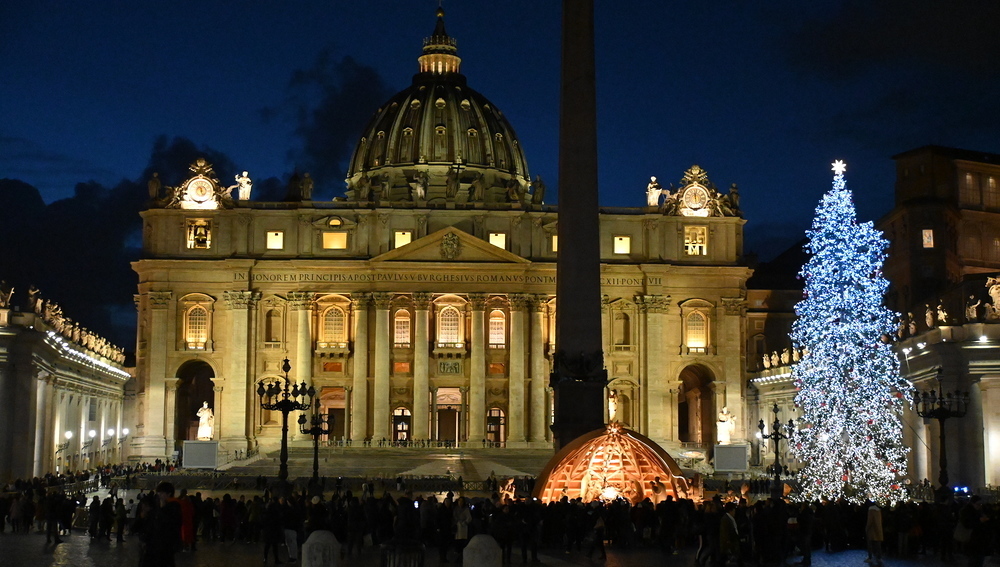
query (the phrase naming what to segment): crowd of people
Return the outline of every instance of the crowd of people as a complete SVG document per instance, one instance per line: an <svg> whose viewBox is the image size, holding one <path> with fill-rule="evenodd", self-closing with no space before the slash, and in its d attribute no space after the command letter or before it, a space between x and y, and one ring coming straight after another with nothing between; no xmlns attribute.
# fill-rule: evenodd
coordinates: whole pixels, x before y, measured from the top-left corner
<svg viewBox="0 0 1000 567"><path fill-rule="evenodd" d="M518 554L522 562L536 561L540 550L583 553L599 559L606 556L606 545L624 549L640 546L658 548L668 555L691 549L699 566L752 563L759 565L783 565L797 558L797 564L809 566L813 551L835 552L848 549L867 549L870 563L881 566L883 553L900 558L936 555L948 563L960 552L967 558L969 567L980 567L1000 539L1000 508L975 497L938 503L908 501L885 507L838 502L792 503L767 499L752 503L722 495L701 503L667 497L655 504L648 499L636 504L623 500L587 503L566 498L546 504L532 498L514 498L496 493L490 498L467 498L461 495L414 495L401 483L390 483L376 496L373 483L365 483L359 495L343 489L339 482L328 498L297 493L283 498L272 492L274 483L259 481L252 493L211 497L182 490L175 494L173 485L163 481L153 490L134 498L93 496L88 503L83 494L64 494L55 478L12 483L0 498L0 530L8 528L17 533L46 533L48 542L57 543L77 525L94 541L137 537L145 566L172 565L174 551L196 552L199 542L234 542L259 546L265 562L296 562L303 543L313 530L329 530L338 538L347 557L390 541L419 540L442 562L460 560L463 548L475 534L490 534L499 544L506 564ZM134 468L92 472L87 478L109 476L108 485L137 473ZM166 470L163 463L148 470Z"/></svg>

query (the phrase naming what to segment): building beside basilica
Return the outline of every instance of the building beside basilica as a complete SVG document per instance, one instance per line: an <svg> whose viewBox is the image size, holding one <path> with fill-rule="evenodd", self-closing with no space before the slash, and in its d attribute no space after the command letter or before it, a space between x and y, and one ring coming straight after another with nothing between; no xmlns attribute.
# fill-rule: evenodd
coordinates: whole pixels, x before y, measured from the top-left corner
<svg viewBox="0 0 1000 567"><path fill-rule="evenodd" d="M276 445L280 434L280 416L261 410L255 392L258 382L280 377L283 358L291 361L290 379L316 386L323 411L335 416L333 437L352 441L428 439L481 446L486 442L513 447L551 447L552 399L548 384L554 347L555 285L558 209L545 203L545 182L530 177L526 155L511 124L494 104L465 83L454 39L446 33L441 11L433 35L426 39L412 85L382 104L360 139L349 166L346 195L331 202L311 201L312 179L293 175L285 202L254 202L250 181L243 175L229 188L203 160L192 165L190 177L143 212L144 258L132 265L139 276L135 459L169 456L182 440L194 439L195 411L206 401L214 408L220 450ZM635 194L646 206L601 210L601 241L604 350L609 375L607 414L675 452L688 443L705 449L716 441L716 418L722 407L744 408L748 268L742 262L743 228L737 188L721 194L699 166L680 173L679 190L664 190L653 180ZM745 438L744 416L738 416L734 439Z"/></svg>
<svg viewBox="0 0 1000 567"><path fill-rule="evenodd" d="M22 294L0 281L0 396L5 402L5 410L0 413L0 481L38 477L51 472L74 471L121 460L126 450L125 443L129 436L126 396L126 383L133 377L123 366L124 352L66 317L55 302L41 298L35 289Z"/></svg>

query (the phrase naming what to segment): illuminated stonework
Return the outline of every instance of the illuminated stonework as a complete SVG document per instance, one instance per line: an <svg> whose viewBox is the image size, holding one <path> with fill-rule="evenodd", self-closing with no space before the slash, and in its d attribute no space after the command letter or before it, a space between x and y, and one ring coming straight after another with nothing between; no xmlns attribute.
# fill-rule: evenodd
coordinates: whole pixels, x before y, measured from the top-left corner
<svg viewBox="0 0 1000 567"><path fill-rule="evenodd" d="M610 500L622 497L636 503L648 498L656 502L669 495L675 499L688 497L688 484L676 462L656 443L644 436L623 427L617 422L611 422L605 430L596 430L577 439L562 449L549 463L538 479L534 496L545 502L556 501L565 496L571 499L580 498L587 502L599 499Z"/></svg>

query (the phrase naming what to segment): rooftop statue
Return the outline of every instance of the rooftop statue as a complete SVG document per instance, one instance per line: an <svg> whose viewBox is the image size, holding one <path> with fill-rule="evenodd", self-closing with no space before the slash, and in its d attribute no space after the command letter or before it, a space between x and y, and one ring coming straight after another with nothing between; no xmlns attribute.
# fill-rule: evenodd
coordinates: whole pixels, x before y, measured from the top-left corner
<svg viewBox="0 0 1000 567"><path fill-rule="evenodd" d="M162 187L162 183L158 176L158 172L153 172L152 177L148 180L147 185L150 200L154 201L159 199Z"/></svg>
<svg viewBox="0 0 1000 567"><path fill-rule="evenodd" d="M11 298L13 294L14 290L13 286L9 285L6 281L0 280L0 308L10 308L11 302Z"/></svg>
<svg viewBox="0 0 1000 567"><path fill-rule="evenodd" d="M238 189L238 198L243 201L250 200L252 188L252 180L248 175L248 171L243 171L241 175L234 176Z"/></svg>
<svg viewBox="0 0 1000 567"><path fill-rule="evenodd" d="M663 195L663 187L657 182L657 178L651 175L649 185L648 183L646 191L647 201L647 205L651 207L658 207L661 195Z"/></svg>

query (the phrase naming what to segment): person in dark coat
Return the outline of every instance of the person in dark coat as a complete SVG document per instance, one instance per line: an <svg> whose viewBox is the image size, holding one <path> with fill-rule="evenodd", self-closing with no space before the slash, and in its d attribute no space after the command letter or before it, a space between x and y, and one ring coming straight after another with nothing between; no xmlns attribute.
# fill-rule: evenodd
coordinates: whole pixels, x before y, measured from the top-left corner
<svg viewBox="0 0 1000 567"><path fill-rule="evenodd" d="M88 534L90 535L91 541L96 540L99 534L99 528L101 512L101 505L100 498L95 495L92 500L88 508Z"/></svg>
<svg viewBox="0 0 1000 567"><path fill-rule="evenodd" d="M174 488L170 482L160 482L154 493L149 495L140 503L140 512L136 522L135 531L139 534L141 542L141 566L146 567L174 567L176 550L179 544L181 513L178 503L173 500Z"/></svg>
<svg viewBox="0 0 1000 567"><path fill-rule="evenodd" d="M982 567L990 544L990 535L988 529L988 516L982 511L983 504L980 496L974 495L960 511L958 520L962 526L970 531L969 541L965 545L965 553L968 559L968 567Z"/></svg>
<svg viewBox="0 0 1000 567"><path fill-rule="evenodd" d="M741 551L740 535L737 522L735 517L737 506L735 502L728 502L724 508L724 512L721 516L718 523L719 535L719 554L718 559L719 565L725 565L729 558L733 558L739 567L743 566Z"/></svg>
<svg viewBox="0 0 1000 567"><path fill-rule="evenodd" d="M273 550L273 555L275 564L281 564L282 562L278 557L278 549L284 541L284 537L282 513L282 508L276 499L272 499L265 507L261 525L262 537L264 544L264 562L267 563L268 550Z"/></svg>

